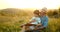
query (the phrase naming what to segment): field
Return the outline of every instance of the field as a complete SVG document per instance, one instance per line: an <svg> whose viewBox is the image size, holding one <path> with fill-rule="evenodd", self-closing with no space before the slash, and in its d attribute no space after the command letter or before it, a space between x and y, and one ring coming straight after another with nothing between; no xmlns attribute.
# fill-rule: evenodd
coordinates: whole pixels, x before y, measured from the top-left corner
<svg viewBox="0 0 60 32"><path fill-rule="evenodd" d="M59 22L60 24L60 18L57 19L53 18L49 18L48 28L50 32L60 32L60 27Z"/></svg>
<svg viewBox="0 0 60 32"><path fill-rule="evenodd" d="M34 14L30 11L22 11L18 9L6 9L1 11L0 12L0 32L20 32L21 31L21 27L19 27L23 24L28 23L31 18L33 15ZM60 18L50 18L49 16L49 21L48 26L46 30L46 31L51 32L60 32Z"/></svg>

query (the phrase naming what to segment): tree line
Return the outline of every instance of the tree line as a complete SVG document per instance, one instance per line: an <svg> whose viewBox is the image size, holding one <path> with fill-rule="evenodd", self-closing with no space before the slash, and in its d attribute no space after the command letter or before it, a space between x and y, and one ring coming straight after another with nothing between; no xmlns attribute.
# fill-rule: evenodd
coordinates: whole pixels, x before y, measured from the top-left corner
<svg viewBox="0 0 60 32"><path fill-rule="evenodd" d="M60 7L59 9L49 10L47 13L48 16L52 18L52 17L57 18L59 18L60 16Z"/></svg>

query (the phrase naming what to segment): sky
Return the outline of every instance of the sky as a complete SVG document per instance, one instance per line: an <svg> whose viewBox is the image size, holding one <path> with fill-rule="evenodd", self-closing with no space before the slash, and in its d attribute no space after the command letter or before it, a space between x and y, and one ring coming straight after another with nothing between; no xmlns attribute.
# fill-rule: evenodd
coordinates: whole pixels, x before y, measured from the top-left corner
<svg viewBox="0 0 60 32"><path fill-rule="evenodd" d="M60 0L0 0L0 9L11 8L35 8L39 9L45 7L47 7L49 9L58 9L56 8L60 7Z"/></svg>

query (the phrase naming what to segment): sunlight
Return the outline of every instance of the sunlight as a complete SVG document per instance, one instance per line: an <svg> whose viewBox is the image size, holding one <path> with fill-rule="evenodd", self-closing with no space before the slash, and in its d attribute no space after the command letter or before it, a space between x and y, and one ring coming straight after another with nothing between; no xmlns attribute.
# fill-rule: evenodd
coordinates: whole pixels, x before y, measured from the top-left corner
<svg viewBox="0 0 60 32"><path fill-rule="evenodd" d="M6 4L5 7L8 5L8 7L11 7L11 8L37 8L39 9L43 7L47 7L48 9L55 9L58 8L60 6L60 0L5 0L3 4L5 3ZM6 3L5 3L6 2Z"/></svg>

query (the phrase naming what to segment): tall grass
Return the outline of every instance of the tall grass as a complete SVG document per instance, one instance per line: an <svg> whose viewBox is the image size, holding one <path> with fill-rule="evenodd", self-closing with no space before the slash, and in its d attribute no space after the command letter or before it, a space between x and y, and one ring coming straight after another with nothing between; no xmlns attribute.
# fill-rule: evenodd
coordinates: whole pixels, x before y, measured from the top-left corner
<svg viewBox="0 0 60 32"><path fill-rule="evenodd" d="M8 14L5 12L5 13L0 13L0 32L20 32L21 31L21 27L20 27L22 24L29 22L30 19L33 15L32 13L29 13L29 12L24 12L22 11L22 12L21 11L15 15L15 14L13 15L11 14L11 15L9 13ZM46 30L47 32L60 32L60 18L57 18L57 19L56 18L49 18L48 26ZM5 14L6 13L6 15ZM12 13L13 13L13 12Z"/></svg>
<svg viewBox="0 0 60 32"><path fill-rule="evenodd" d="M57 18L49 18L48 28L50 32L60 32L60 24L59 26L60 22L60 18L56 19Z"/></svg>

